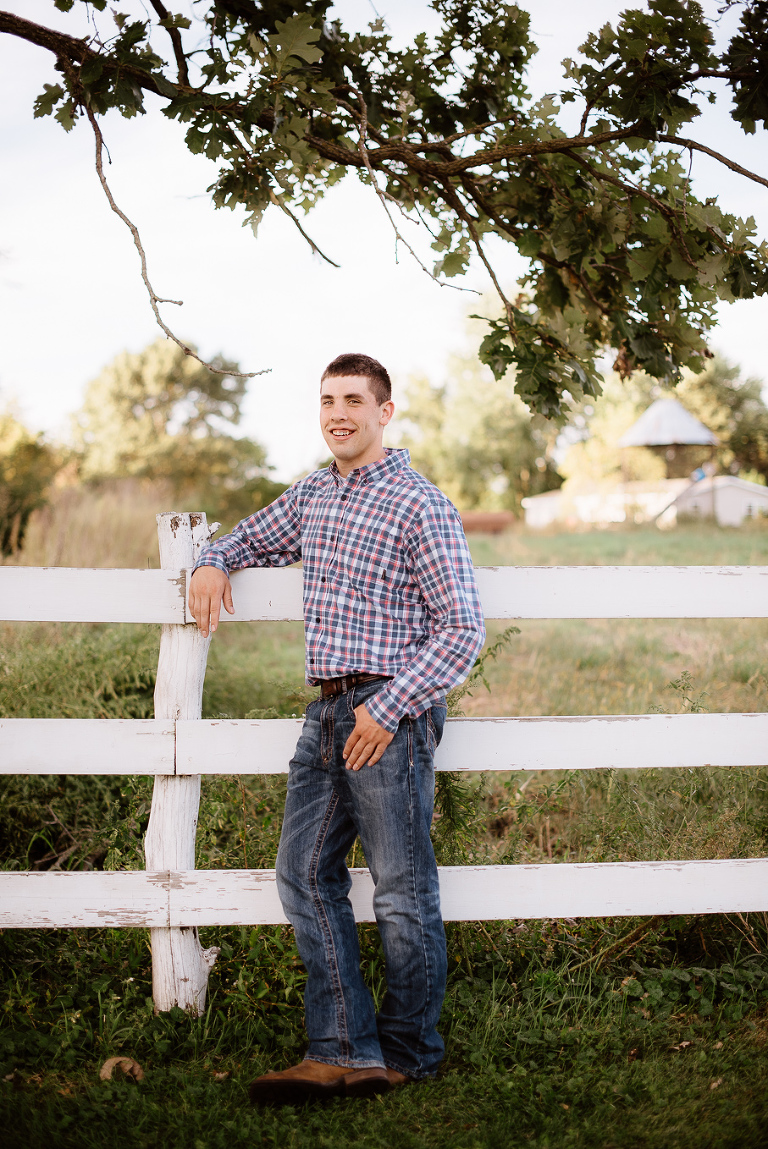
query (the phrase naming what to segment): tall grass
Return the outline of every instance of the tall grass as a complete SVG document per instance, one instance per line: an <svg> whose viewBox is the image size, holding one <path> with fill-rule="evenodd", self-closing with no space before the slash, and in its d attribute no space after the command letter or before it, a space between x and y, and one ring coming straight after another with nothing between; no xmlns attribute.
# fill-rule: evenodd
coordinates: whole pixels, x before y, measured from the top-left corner
<svg viewBox="0 0 768 1149"><path fill-rule="evenodd" d="M159 566L156 515L162 511L191 508L175 506L179 502L168 483L123 479L94 486L64 485L54 489L46 506L34 512L30 519L23 550L5 563L16 565L103 568L117 567L140 568Z"/></svg>

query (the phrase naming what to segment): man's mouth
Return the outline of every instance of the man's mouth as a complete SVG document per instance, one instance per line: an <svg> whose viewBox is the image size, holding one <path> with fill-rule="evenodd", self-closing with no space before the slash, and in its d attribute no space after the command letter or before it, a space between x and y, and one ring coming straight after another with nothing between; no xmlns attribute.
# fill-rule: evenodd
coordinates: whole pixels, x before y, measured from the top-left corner
<svg viewBox="0 0 768 1149"><path fill-rule="evenodd" d="M331 430L331 435L336 439L342 440L347 438L354 433L349 429L338 428Z"/></svg>

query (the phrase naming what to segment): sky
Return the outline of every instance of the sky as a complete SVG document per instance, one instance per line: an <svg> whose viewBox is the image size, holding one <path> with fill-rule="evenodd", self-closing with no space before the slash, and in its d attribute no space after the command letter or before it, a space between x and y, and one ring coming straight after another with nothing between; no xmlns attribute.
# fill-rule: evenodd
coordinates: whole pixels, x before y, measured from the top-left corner
<svg viewBox="0 0 768 1149"><path fill-rule="evenodd" d="M164 306L165 321L180 337L195 342L206 358L220 352L239 361L243 370L270 372L250 381L240 430L265 444L278 479L287 481L311 468L326 454L317 423L317 388L323 366L342 351L363 351L383 361L391 372L398 400L411 373L427 374L435 385L444 381L450 353L467 349L464 317L478 297L434 282L402 248L396 261L393 231L377 199L352 176L333 189L303 223L317 244L342 267L337 270L313 256L289 219L275 210L267 212L256 239L242 224L244 212L215 211L205 190L216 174L212 163L187 151L179 127L162 116L150 96L147 115L126 121L113 111L102 122L112 162L106 172L116 200L140 230L157 294L184 301L183 307ZM34 120L31 105L46 83L57 82L50 53L6 35L0 37L0 132L4 176L0 184L0 407L13 402L29 427L62 437L89 381L121 350L138 351L159 336L139 274L138 257L127 229L110 210L94 170L92 129L82 121L67 135L51 117ZM561 88L561 59L574 56L587 33L616 18L626 5L600 0L581 5L569 0L526 0L539 50L529 73L529 86L538 96ZM768 305L761 299L722 306L712 345L752 375L768 380L763 347ZM340 0L333 11L347 28L364 28L378 13L385 18L397 44L408 43L418 31L436 29L437 19L424 0L374 0ZM729 212L756 218L762 237L768 235L768 192L698 154L693 164L694 191L717 196ZM729 116L729 96L707 109L690 134L748 167L768 168L765 134L746 138ZM52 0L4 0L6 9L73 34L72 19L54 9ZM523 261L498 240L495 261L508 284L524 270ZM473 263L461 285L481 292L490 289L485 270ZM421 228L408 232L428 266L435 257ZM738 15L730 12L722 19L717 36L728 40ZM705 11L715 14L718 0L705 0Z"/></svg>

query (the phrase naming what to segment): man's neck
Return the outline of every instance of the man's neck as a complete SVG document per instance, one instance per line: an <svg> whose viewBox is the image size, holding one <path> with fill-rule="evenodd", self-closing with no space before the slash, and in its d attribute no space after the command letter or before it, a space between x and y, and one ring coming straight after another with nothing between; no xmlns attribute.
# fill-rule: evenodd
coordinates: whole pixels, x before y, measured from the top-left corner
<svg viewBox="0 0 768 1149"><path fill-rule="evenodd" d="M386 457L386 449L382 446L377 453L371 452L370 456L361 459L349 460L340 460L334 456L338 472L342 478L346 478L352 471L372 464L382 460Z"/></svg>

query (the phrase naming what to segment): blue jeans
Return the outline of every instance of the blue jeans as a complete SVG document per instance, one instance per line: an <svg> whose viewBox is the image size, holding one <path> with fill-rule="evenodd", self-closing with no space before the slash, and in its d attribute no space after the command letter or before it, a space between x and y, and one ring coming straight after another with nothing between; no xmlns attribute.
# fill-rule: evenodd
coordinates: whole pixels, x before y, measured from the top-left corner
<svg viewBox="0 0 768 1149"><path fill-rule="evenodd" d="M283 908L295 931L297 945L308 975L305 996L305 1020L309 1040L308 1059L356 1068L389 1066L415 1079L435 1074L445 1048L436 1028L444 996L447 963L437 870L430 835L434 796L433 754L442 734L446 708L434 707L417 718L404 718L378 764L347 771L341 752L355 725L354 708L373 696L382 684L373 682L356 686L346 694L310 703L289 773L286 807L277 861L277 884ZM352 883L345 859L358 834L375 883L374 910L384 950L387 990L378 1016L361 973L357 930L348 894Z"/></svg>

